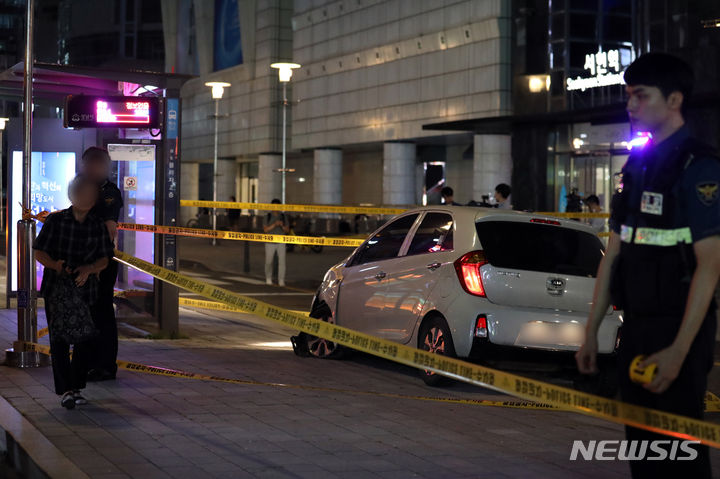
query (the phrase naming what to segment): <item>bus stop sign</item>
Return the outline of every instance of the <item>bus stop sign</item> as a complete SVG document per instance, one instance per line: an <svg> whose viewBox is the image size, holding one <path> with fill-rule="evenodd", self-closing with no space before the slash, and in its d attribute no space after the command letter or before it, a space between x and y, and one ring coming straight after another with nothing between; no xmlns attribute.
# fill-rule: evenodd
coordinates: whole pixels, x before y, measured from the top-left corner
<svg viewBox="0 0 720 479"><path fill-rule="evenodd" d="M159 99L155 97L107 96L102 97L81 95L70 95L66 97L63 122L65 128L124 128L159 129L161 125L161 119Z"/></svg>

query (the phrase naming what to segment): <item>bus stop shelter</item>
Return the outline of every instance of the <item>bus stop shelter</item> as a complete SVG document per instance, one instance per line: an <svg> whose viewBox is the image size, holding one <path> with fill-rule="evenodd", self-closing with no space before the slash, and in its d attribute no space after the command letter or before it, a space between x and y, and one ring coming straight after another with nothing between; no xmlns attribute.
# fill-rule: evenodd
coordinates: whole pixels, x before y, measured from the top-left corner
<svg viewBox="0 0 720 479"><path fill-rule="evenodd" d="M82 151L89 146L110 147L114 166L114 178L123 193L125 207L121 221L133 222L142 217L143 222L173 226L177 224L180 195L179 191L181 114L180 89L193 76L145 71L123 71L35 62L33 70L33 107L56 113L54 118L34 118L32 154L69 152L78 160ZM112 128L90 128L83 130L62 130L61 110L68 95L114 97L122 95L159 98L160 128L147 131ZM179 332L178 307L178 290L147 275L122 267L120 275L119 288L133 291L138 299L137 307L156 318L162 332L173 336ZM120 249L172 270L177 270L177 245L175 236L121 231L118 238ZM7 150L3 156L8 158L8 200L7 205L8 231L6 235L8 272L8 303L13 295L13 267L18 263L13 251L12 226L19 218L11 203L13 194L13 154L23 144L17 141L17 130L22 137L22 118L10 119L6 136ZM20 62L0 74L0 98L22 103L24 63Z"/></svg>

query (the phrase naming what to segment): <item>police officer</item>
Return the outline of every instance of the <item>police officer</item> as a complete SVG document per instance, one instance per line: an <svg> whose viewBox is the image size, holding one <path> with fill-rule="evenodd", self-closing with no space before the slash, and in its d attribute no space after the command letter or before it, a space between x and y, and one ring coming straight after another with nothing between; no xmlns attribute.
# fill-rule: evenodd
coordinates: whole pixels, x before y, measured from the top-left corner
<svg viewBox="0 0 720 479"><path fill-rule="evenodd" d="M115 379L117 370L118 334L113 304L114 288L118 272L118 262L111 260L107 268L102 271L99 276L99 287L97 304L92 308L93 318L99 333L94 345L88 378L89 381L99 381ZM98 201L92 212L104 221L112 241L116 240L119 217L123 204L121 193L115 184L109 180L111 161L107 150L96 147L90 147L83 154L80 167L81 172L89 177L99 184L101 189Z"/></svg>
<svg viewBox="0 0 720 479"><path fill-rule="evenodd" d="M720 161L712 149L691 138L684 120L685 106L693 86L693 73L685 62L668 54L650 53L639 57L625 72L628 114L634 131L650 133L651 139L643 148L633 152L623 170L622 185L613 199L610 224L611 234L606 253L598 270L592 310L587 321L585 342L576 355L579 371L587 374L596 372L597 331L611 302L625 311L618 361L621 397L626 402L695 418L702 418L708 373L713 364L716 322L713 295L720 273ZM692 461L629 461L633 478L674 477L711 478L709 450L704 446L692 445L699 455ZM629 366L637 355L647 356L640 366L657 365L657 375L647 384L633 383L629 377ZM626 426L627 440L670 440L674 438Z"/></svg>

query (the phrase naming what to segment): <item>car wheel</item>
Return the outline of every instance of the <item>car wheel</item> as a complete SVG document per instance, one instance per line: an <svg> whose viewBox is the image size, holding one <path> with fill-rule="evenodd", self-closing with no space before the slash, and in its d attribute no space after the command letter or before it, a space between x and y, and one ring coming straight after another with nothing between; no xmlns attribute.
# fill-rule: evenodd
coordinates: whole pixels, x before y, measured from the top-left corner
<svg viewBox="0 0 720 479"><path fill-rule="evenodd" d="M425 321L421 329L418 339L418 348L435 354L439 354L451 357L456 357L454 345L449 328L445 319L440 316L434 316ZM420 374L423 380L427 385L435 387L441 386L450 382L449 378L443 376L427 370L421 370Z"/></svg>
<svg viewBox="0 0 720 479"><path fill-rule="evenodd" d="M323 338L310 335L306 335L307 349L309 354L314 357L322 359L341 359L345 353L345 349L336 343ZM329 307L323 301L319 306L315 307L309 316L333 324L335 324L334 317Z"/></svg>

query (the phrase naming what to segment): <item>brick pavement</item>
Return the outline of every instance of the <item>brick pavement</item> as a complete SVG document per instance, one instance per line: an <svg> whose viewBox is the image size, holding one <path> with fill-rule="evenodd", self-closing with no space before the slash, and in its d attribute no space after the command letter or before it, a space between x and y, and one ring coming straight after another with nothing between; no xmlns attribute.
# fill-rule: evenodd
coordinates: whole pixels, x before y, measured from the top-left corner
<svg viewBox="0 0 720 479"><path fill-rule="evenodd" d="M628 477L626 464L615 462L569 462L568 457L573 439L622 439L622 427L572 413L495 408L335 393L194 381L121 371L117 381L90 385L86 392L91 404L72 411L63 410L52 390L50 368L23 370L0 367L0 393L78 467L93 478L311 478L407 478L519 478ZM183 330L189 339L171 341L122 339L120 349L121 358L153 365L245 379L419 395L506 399L495 392L460 384L441 390L426 388L411 369L359 354L346 361L324 361L296 358L288 348L289 331L248 316L226 313L207 314L181 309ZM15 311L0 310L0 338L9 345L15 335ZM712 452L716 470L720 471L720 451Z"/></svg>

